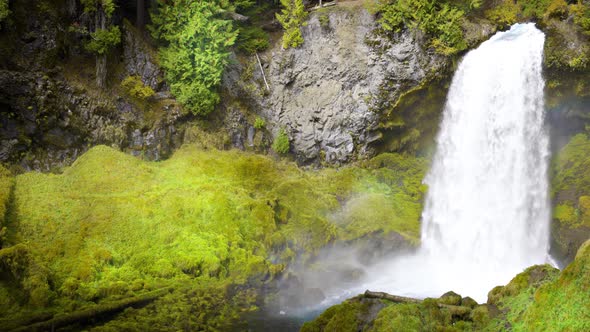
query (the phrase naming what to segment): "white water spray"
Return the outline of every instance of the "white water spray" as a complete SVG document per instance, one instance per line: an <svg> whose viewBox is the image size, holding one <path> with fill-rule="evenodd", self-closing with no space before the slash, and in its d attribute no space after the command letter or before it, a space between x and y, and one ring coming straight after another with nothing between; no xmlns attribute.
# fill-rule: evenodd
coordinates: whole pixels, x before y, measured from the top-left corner
<svg viewBox="0 0 590 332"><path fill-rule="evenodd" d="M481 302L486 300L487 292L497 285L504 284L528 266L545 263L547 259L549 236L549 209L547 172L549 152L549 141L544 125L544 105L542 67L544 34L531 24L516 24L508 32L500 32L466 55L455 74L448 96L437 142L437 148L432 167L425 181L429 188L422 217L422 247L417 254L382 264L369 273L373 280L360 287L416 297L437 297L450 290L472 297Z"/></svg>

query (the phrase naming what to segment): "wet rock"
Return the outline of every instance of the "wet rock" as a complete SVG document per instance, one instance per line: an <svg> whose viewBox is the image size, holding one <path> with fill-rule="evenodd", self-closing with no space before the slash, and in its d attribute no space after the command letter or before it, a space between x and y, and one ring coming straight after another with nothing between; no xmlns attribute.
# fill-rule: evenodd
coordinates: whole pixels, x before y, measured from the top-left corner
<svg viewBox="0 0 590 332"><path fill-rule="evenodd" d="M475 308L478 304L477 301L476 301L470 297L465 297L461 299L461 301L460 305L463 306L471 308Z"/></svg>
<svg viewBox="0 0 590 332"><path fill-rule="evenodd" d="M249 93L255 111L268 120L270 130L275 136L280 128L284 128L290 137L292 150L301 163L326 162L332 164L341 164L370 154L374 151L370 144L381 138L378 128L379 112L410 88L416 86L448 64L448 60L424 49L422 40L414 33L407 31L392 37L382 37L373 33L376 26L375 18L361 7L353 11L343 10L328 11L329 28L322 27L317 14L312 14L307 25L302 30L305 42L300 48L283 50L279 46L260 56L271 91L266 93L259 67L256 62L252 82L239 82L239 75L230 72L223 78L227 87L254 85L259 93Z"/></svg>
<svg viewBox="0 0 590 332"><path fill-rule="evenodd" d="M462 299L462 297L458 294L452 291L449 291L441 296L438 301L440 303L450 305L457 305L455 306L461 305Z"/></svg>
<svg viewBox="0 0 590 332"><path fill-rule="evenodd" d="M165 114L151 124L145 118L145 113L123 99L95 98L80 90L72 87L65 81L59 78L51 78L38 73L0 70L0 106L2 110L0 117L0 162L18 163L26 170L32 169L46 171L69 164L89 147L98 144L106 144L155 161L168 156L182 143L182 133L176 128L181 118L181 113L177 106L168 108Z"/></svg>

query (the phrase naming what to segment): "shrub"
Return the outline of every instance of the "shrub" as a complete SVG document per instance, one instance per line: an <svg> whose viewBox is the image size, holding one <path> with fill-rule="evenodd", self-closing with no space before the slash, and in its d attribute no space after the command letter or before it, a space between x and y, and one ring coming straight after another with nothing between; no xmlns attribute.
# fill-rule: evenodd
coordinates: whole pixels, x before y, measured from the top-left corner
<svg viewBox="0 0 590 332"><path fill-rule="evenodd" d="M236 43L239 50L245 53L250 54L266 50L270 46L268 34L261 28L257 26L248 26L240 28Z"/></svg>
<svg viewBox="0 0 590 332"><path fill-rule="evenodd" d="M283 8L280 14L278 12L276 15L277 20L279 21L285 30L282 41L283 48L296 47L300 46L304 41L301 32L301 28L305 23L304 21L307 16L302 0L280 0Z"/></svg>
<svg viewBox="0 0 590 332"><path fill-rule="evenodd" d="M272 145L273 150L278 153L281 154L285 154L289 152L290 146L289 138L285 130L281 128L278 133Z"/></svg>
<svg viewBox="0 0 590 332"><path fill-rule="evenodd" d="M517 19L520 9L518 5L511 0L505 0L496 7L485 12L485 17L492 21L497 25L501 27L506 27L515 23Z"/></svg>
<svg viewBox="0 0 590 332"><path fill-rule="evenodd" d="M121 86L126 94L130 95L132 97L142 100L147 99L153 96L155 92L151 87L144 85L139 76L128 76L121 82Z"/></svg>
<svg viewBox="0 0 590 332"><path fill-rule="evenodd" d="M430 39L431 44L437 53L447 55L451 55L466 49L467 45L464 38L461 22L464 16L463 11L449 4L432 0L401 0L397 1L390 1L380 5L378 11L382 13L379 22L384 30L398 32L405 28L417 28L424 32Z"/></svg>
<svg viewBox="0 0 590 332"><path fill-rule="evenodd" d="M233 27L232 21L222 18L222 13L232 10L228 2L220 0L212 1L200 1L177 0L168 2L160 1L157 9L152 16L153 23L150 28L154 37L163 45L160 49L160 56L161 64L166 73L166 78L170 85L171 92L177 99L181 103L193 113L199 115L206 115L212 112L220 100L217 90L225 67L228 63L229 49L234 43L237 37L238 33Z"/></svg>
<svg viewBox="0 0 590 332"><path fill-rule="evenodd" d="M256 117L254 124L254 128L259 129L265 128L266 124L265 120L260 117Z"/></svg>
<svg viewBox="0 0 590 332"><path fill-rule="evenodd" d="M522 10L522 15L527 18L539 18L543 17L549 6L551 0L518 0L517 2L520 6Z"/></svg>
<svg viewBox="0 0 590 332"><path fill-rule="evenodd" d="M585 4L578 0L578 3L570 6L570 10L574 17L574 23L579 26L583 30L585 34L590 35L590 6Z"/></svg>
<svg viewBox="0 0 590 332"><path fill-rule="evenodd" d="M568 12L568 8L567 4L565 0L552 0L547 9L545 15L548 17L552 17L560 19L564 19L567 18Z"/></svg>
<svg viewBox="0 0 590 332"><path fill-rule="evenodd" d="M91 39L85 46L86 50L96 54L101 55L107 54L111 47L118 45L121 41L121 34L120 30L118 26L111 26L110 28L104 29L100 29L90 34Z"/></svg>

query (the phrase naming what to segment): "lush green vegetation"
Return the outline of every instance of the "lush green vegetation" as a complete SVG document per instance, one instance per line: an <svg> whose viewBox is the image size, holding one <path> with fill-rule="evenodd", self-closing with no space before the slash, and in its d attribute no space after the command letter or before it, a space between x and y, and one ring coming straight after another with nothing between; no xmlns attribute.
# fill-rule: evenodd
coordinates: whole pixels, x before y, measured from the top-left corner
<svg viewBox="0 0 590 332"><path fill-rule="evenodd" d="M424 188L421 182L426 166L423 160L397 155L383 155L359 167L304 172L291 163L278 163L269 158L237 152L201 151L188 145L167 161L156 163L143 161L106 147L94 147L60 175L29 173L17 176L12 202L14 209L7 225L6 245L0 252L1 281L0 326L21 323L34 312L38 315L74 313L74 317L86 315L88 310L98 311L120 301L169 287L174 291L165 294L143 309L129 309L113 322L106 325L103 330L116 330L127 326L142 329L152 326L216 326L220 328L237 316L240 310L255 310L256 291L251 290L275 279L296 256L309 257L330 242L351 240L375 232L398 232L411 242L417 242L419 231L419 216ZM367 206L374 210L367 216L359 212ZM188 318L193 310L202 311L202 316Z"/></svg>
<svg viewBox="0 0 590 332"><path fill-rule="evenodd" d="M276 152L280 154L285 154L289 152L290 147L290 143L288 135L285 130L286 129L281 128L278 133L274 140L272 145L272 149Z"/></svg>
<svg viewBox="0 0 590 332"><path fill-rule="evenodd" d="M579 0L576 4L570 6L571 10L574 16L574 22L583 29L585 34L590 35L590 7L588 4L584 4L583 1Z"/></svg>
<svg viewBox="0 0 590 332"><path fill-rule="evenodd" d="M266 127L266 122L263 118L259 117L256 117L255 121L253 126L254 126L255 129L262 129Z"/></svg>
<svg viewBox="0 0 590 332"><path fill-rule="evenodd" d="M152 34L162 45L160 49L160 62L166 73L166 78L175 97L191 111L195 114L204 115L209 114L219 102L220 98L217 91L225 67L228 62L229 48L234 44L238 34L230 20L222 16L223 13L232 10L227 1L193 1L185 0L165 1L159 0L157 9L152 16L153 23L151 28Z"/></svg>
<svg viewBox="0 0 590 332"><path fill-rule="evenodd" d="M87 50L96 54L100 55L104 55L108 53L111 48L117 45L121 42L121 34L120 30L118 26L112 26L106 29L100 29L95 31L90 34L90 40L85 46Z"/></svg>
<svg viewBox="0 0 590 332"><path fill-rule="evenodd" d="M139 76L128 76L121 82L121 86L126 94L132 97L140 100L144 100L152 97L155 93L151 87L144 85Z"/></svg>
<svg viewBox="0 0 590 332"><path fill-rule="evenodd" d="M465 2L422 0L400 0L398 1L385 1L378 4L376 9L380 14L379 22L384 30L398 32L404 28L417 28L429 36L431 45L438 53L446 55L451 55L466 49L467 45L464 39L462 27L462 21L465 15L465 9L470 10L480 8L481 1L471 1Z"/></svg>
<svg viewBox="0 0 590 332"><path fill-rule="evenodd" d="M307 16L307 13L304 7L302 0L280 0L281 4L283 8L281 12L276 15L277 20L279 21L285 30L282 41L283 48L298 47L304 42L301 32L301 26L306 25L305 20Z"/></svg>
<svg viewBox="0 0 590 332"><path fill-rule="evenodd" d="M116 5L114 0L81 0L85 13L93 15L95 23L94 31L89 34L90 38L85 44L85 48L96 55L96 83L98 87L102 88L106 87L107 69L107 55L112 48L120 43L121 39L121 33L119 27L111 25L111 19L115 11Z"/></svg>
<svg viewBox="0 0 590 332"><path fill-rule="evenodd" d="M586 134L578 134L572 138L570 142L561 150L554 160L553 165L552 188L552 195L557 204L554 210L554 217L570 227L578 227L584 225L590 228L590 175L587 171L590 166L590 159L587 152L590 151L590 141Z"/></svg>

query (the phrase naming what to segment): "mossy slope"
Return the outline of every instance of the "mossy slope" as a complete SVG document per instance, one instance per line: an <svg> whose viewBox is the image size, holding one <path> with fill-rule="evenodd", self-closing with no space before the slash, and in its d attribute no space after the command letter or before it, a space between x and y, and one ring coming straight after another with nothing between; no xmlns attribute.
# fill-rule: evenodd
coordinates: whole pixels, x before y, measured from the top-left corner
<svg viewBox="0 0 590 332"><path fill-rule="evenodd" d="M311 256L328 243L339 240L348 241L373 233L397 232L411 242L417 242L425 165L423 160L397 155L383 155L359 167L303 171L292 164L274 161L270 158L237 152L203 151L188 146L178 151L173 158L160 163L146 162L100 145L87 152L61 174L26 173L17 177L14 192L14 212L9 223L7 247L0 251L0 290L2 294L0 326L7 326L34 316L33 312L48 314L71 312L139 295L170 286L175 290L144 309L128 312L109 325L115 329L133 321L133 328L149 328L151 324L175 329L186 324L192 328L214 327L221 328L240 310L255 309L256 293L251 290L276 278L297 255ZM203 313L198 317L189 317L195 309ZM370 208L373 214L365 215L358 212ZM171 310L161 310L162 304Z"/></svg>

